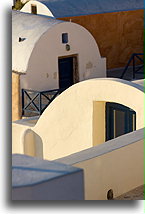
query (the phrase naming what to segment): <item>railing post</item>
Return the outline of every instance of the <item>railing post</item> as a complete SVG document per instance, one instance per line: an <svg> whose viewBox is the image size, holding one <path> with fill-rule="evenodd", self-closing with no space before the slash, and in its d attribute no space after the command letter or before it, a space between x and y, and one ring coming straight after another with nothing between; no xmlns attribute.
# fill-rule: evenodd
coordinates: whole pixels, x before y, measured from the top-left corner
<svg viewBox="0 0 145 214"><path fill-rule="evenodd" d="M140 67L137 71L136 68L136 58L142 62L144 65L144 59L140 59L142 58L138 55L144 56L144 54L142 53L133 53L130 58L127 64L124 69L124 70L120 78L122 79L124 76L131 62L133 63L132 72L133 72L132 76L133 74L133 79L135 79L135 76L138 70L140 70Z"/></svg>
<svg viewBox="0 0 145 214"><path fill-rule="evenodd" d="M24 101L24 89L22 89L22 116L24 116L24 104L25 106Z"/></svg>
<svg viewBox="0 0 145 214"><path fill-rule="evenodd" d="M134 55L132 54L126 66L125 67L125 68L120 78L122 79L124 76L131 62Z"/></svg>
<svg viewBox="0 0 145 214"><path fill-rule="evenodd" d="M135 66L135 54L133 54L133 79L135 79L135 69L136 71Z"/></svg>
<svg viewBox="0 0 145 214"><path fill-rule="evenodd" d="M39 115L41 115L42 111L42 103L41 96L41 92L39 92Z"/></svg>

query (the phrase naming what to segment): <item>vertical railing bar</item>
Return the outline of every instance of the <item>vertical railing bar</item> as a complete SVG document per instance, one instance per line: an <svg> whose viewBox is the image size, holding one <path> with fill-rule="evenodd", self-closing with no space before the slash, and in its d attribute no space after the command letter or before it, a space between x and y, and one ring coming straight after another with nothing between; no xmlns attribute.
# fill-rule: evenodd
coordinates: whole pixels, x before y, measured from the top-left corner
<svg viewBox="0 0 145 214"><path fill-rule="evenodd" d="M24 116L24 89L22 89L22 116Z"/></svg>
<svg viewBox="0 0 145 214"><path fill-rule="evenodd" d="M125 67L125 68L122 75L121 74L121 79L122 79L128 68L132 60L133 56L133 53L129 60L126 66Z"/></svg>
<svg viewBox="0 0 145 214"><path fill-rule="evenodd" d="M133 79L135 79L135 53L133 56Z"/></svg>
<svg viewBox="0 0 145 214"><path fill-rule="evenodd" d="M137 58L139 60L144 63L144 60L140 57L138 56L144 56L144 53L133 53L130 58L126 66L125 67L125 68L120 78L122 79L124 76L132 60L133 62L133 79L135 79L135 74L137 73L136 70L136 63L135 59Z"/></svg>
<svg viewBox="0 0 145 214"><path fill-rule="evenodd" d="M42 109L42 103L41 96L41 92L39 92L39 115L41 115Z"/></svg>

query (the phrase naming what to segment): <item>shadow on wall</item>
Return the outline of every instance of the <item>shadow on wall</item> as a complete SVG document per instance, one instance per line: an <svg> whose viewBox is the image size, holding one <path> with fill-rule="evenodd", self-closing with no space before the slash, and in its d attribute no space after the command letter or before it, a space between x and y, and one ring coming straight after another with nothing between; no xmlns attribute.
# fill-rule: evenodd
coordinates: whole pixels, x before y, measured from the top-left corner
<svg viewBox="0 0 145 214"><path fill-rule="evenodd" d="M43 145L41 137L35 133L35 132L30 129L27 129L23 134L22 139L23 149L23 153L26 155L42 158L43 158Z"/></svg>
<svg viewBox="0 0 145 214"><path fill-rule="evenodd" d="M13 153L25 154L51 160L57 159L89 148L101 144L106 141L106 137L110 139L132 131L140 129L144 127L143 115L144 111L143 99L144 95L143 87L137 84L123 80L105 78L107 79L95 79L84 81L74 85L65 91L53 101L43 113L35 125L31 126L27 126L30 122L30 118L28 122L22 120L17 123L13 123ZM126 127L125 126L129 124L131 125ZM108 109L107 113L106 115L106 109ZM122 126L119 125L121 121ZM106 130L106 124L108 125Z"/></svg>

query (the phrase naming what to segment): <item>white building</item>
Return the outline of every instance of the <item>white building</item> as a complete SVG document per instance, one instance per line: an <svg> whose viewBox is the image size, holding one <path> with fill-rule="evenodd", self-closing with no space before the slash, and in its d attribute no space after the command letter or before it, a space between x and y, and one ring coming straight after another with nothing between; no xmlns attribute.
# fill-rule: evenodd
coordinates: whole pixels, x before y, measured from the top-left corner
<svg viewBox="0 0 145 214"><path fill-rule="evenodd" d="M20 91L22 88L42 91L53 89L66 88L80 81L92 78L102 77L106 76L106 58L101 58L99 50L94 38L92 36L86 29L79 25L74 23L57 20L51 18L18 12L14 11L12 15L12 65L13 75L14 95L13 103L17 95L20 100ZM13 109L17 108L15 103Z"/></svg>
<svg viewBox="0 0 145 214"><path fill-rule="evenodd" d="M103 58L101 58L98 47L94 39L88 31L83 27L73 23L69 22L65 22L61 21L38 16L31 15L18 12L13 12L13 16L12 23L13 21L12 54L12 70L21 74L20 81L21 88L37 90L44 90L63 87L68 87L75 83L86 79L106 76L106 60ZM63 82L65 77L65 83Z"/></svg>
<svg viewBox="0 0 145 214"><path fill-rule="evenodd" d="M59 158L93 147L120 136L133 131L138 130L144 127L144 120L142 115L144 114L144 105L143 101L144 95L144 88L139 84L119 79L101 78L102 79L97 78L81 82L72 86L60 95L51 103L40 117L36 123L34 118L27 120L23 120L13 123L13 145L12 147L13 153L20 153L45 158L43 159L53 160Z"/></svg>
<svg viewBox="0 0 145 214"><path fill-rule="evenodd" d="M103 78L84 81L74 85L66 90L51 103L40 117L39 119L35 118L24 119L19 121L13 122L12 127L13 138L12 143L12 153L23 154L48 160L54 160L69 165L81 168L84 170L85 200L105 200L109 198L113 198L112 192L115 198L143 184L143 134L144 120L143 116L144 112L144 95L143 80L132 82L117 79Z"/></svg>
<svg viewBox="0 0 145 214"><path fill-rule="evenodd" d="M144 9L143 0L123 0L119 1L113 0L74 0L38 0L34 1L32 0L25 4L21 11L27 13L31 13L54 17L66 21L71 21L75 23L79 24L86 28L92 34L96 41L99 46L99 49L102 55L107 58L107 69L122 68L126 65L132 53L143 53L143 37Z"/></svg>

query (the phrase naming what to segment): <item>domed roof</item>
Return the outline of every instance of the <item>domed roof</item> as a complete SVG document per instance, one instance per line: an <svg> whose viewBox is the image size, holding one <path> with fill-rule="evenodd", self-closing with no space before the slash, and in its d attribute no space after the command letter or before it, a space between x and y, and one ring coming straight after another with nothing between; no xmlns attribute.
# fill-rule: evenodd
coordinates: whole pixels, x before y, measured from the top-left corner
<svg viewBox="0 0 145 214"><path fill-rule="evenodd" d="M32 14L29 14L16 11L12 11L12 70L20 72L26 72L28 62L33 49L36 43L45 32L50 29L55 25L62 23L64 21L57 20L55 19L42 16L36 16Z"/></svg>

